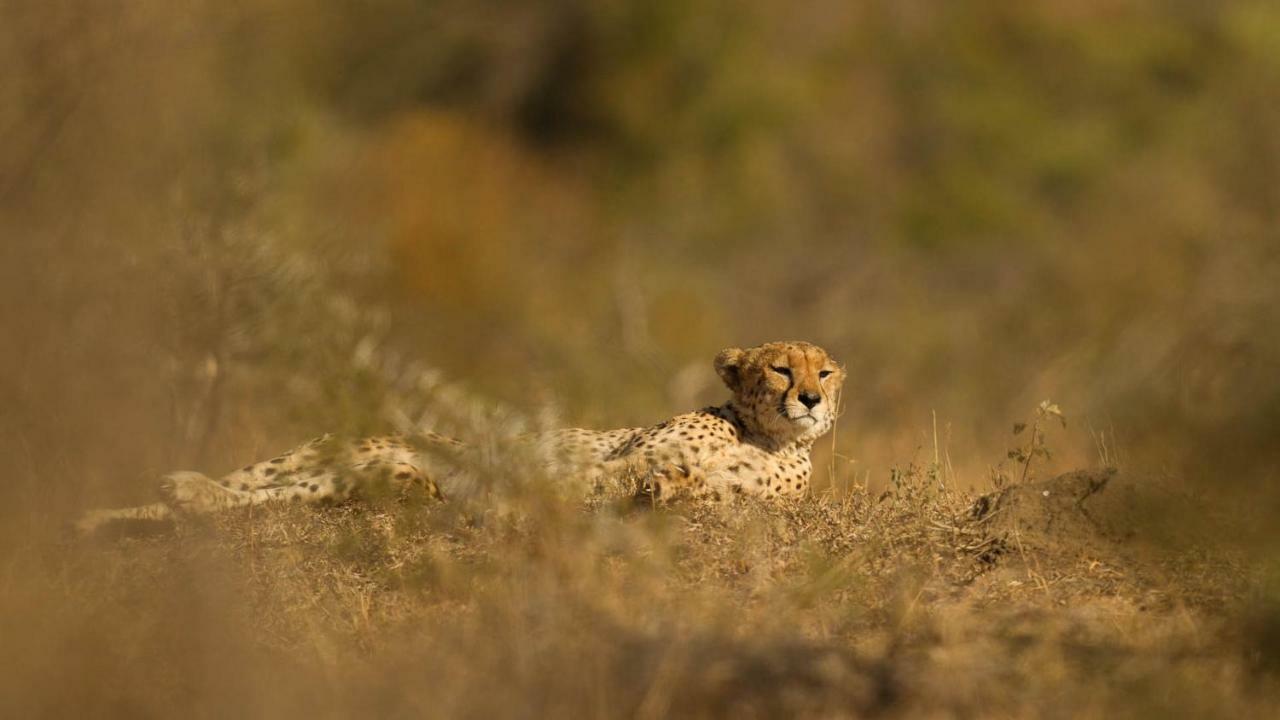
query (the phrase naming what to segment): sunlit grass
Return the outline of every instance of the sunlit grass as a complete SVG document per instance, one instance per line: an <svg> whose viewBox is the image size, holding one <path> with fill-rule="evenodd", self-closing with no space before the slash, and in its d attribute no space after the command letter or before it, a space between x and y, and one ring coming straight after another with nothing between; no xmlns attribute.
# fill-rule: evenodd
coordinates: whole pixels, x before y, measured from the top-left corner
<svg viewBox="0 0 1280 720"><path fill-rule="evenodd" d="M0 715L665 716L675 715L1276 716L1280 637L1276 470L1280 465L1280 263L1274 218L1280 163L1280 14L1269 1L960 4L703 2L521 3L289 0L167 4L141 0L125 7L9 2L0 12ZM81 546L63 537L64 524L86 508L153 502L156 478L175 469L226 472L325 432L353 435L426 427L500 450L509 435L563 425L639 426L724 399L709 362L719 348L780 339L813 340L849 368L838 431L816 449L818 495L799 505L641 510L605 497L582 503L545 490L517 458L500 453L457 503L380 497L329 509L254 507L151 536ZM1081 477L1061 472L1118 465L1110 485L1077 504ZM999 488L1011 493L996 514L972 513L974 498Z"/></svg>

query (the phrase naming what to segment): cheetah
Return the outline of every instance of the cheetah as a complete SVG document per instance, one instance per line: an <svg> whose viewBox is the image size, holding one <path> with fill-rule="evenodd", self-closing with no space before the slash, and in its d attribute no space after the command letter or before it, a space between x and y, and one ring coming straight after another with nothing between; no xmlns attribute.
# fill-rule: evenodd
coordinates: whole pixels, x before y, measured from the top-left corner
<svg viewBox="0 0 1280 720"><path fill-rule="evenodd" d="M812 443L832 429L845 376L844 367L818 346L805 342L769 342L756 347L723 349L714 359L715 370L733 396L725 404L683 414L649 427L600 431L572 428L537 434L527 440L548 475L576 477L597 488L607 479L632 478L631 491L660 504L680 498L722 499L736 494L770 499L802 496L809 490ZM162 502L131 508L90 511L76 524L81 533L90 533L115 520L170 521L185 515L268 502L333 502L345 500L376 481L399 487L420 486L433 498L445 500L443 490L462 470L472 449L461 442L429 431L407 436L372 437L350 442L325 435L269 460L251 464L215 480L195 471L169 473L161 482Z"/></svg>

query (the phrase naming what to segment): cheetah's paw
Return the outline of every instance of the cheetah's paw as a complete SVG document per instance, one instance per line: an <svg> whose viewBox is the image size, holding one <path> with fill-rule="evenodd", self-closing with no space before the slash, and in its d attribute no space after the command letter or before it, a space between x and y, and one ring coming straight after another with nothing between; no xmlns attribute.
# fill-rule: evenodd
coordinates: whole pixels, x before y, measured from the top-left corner
<svg viewBox="0 0 1280 720"><path fill-rule="evenodd" d="M227 494L227 490L219 486L206 476L197 472L184 471L167 474L160 482L160 492L166 503L175 509L184 512L208 512L226 506L225 498L220 497Z"/></svg>

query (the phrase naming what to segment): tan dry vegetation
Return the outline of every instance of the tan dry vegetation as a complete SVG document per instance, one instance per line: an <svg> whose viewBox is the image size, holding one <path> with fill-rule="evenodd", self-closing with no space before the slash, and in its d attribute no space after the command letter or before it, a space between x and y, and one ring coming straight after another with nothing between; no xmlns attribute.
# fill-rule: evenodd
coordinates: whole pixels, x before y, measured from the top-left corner
<svg viewBox="0 0 1280 720"><path fill-rule="evenodd" d="M1280 12L1267 0L920 4L685 0L540 2L275 0L170 2L0 3L0 715L866 716L1276 716L1280 699L1280 566L1276 565L1280 406L1280 251L1275 221L1280 160ZM513 457L479 474L497 498L437 506L393 497L322 510L255 508L159 535L81 546L62 531L81 509L151 501L159 474L183 467L218 474L325 432L356 434L424 426L486 444L509 432L570 424L598 427L646 424L723 398L709 361L719 348L785 338L814 340L848 365L843 418L817 454L819 494L799 505L652 510L547 498ZM1113 465L1121 470L1100 490L1070 469ZM1070 422L1026 413L1047 396L1060 402Z"/></svg>
<svg viewBox="0 0 1280 720"><path fill-rule="evenodd" d="M1238 563L1195 542L1172 554L1135 531L1140 485L1106 472L1069 474L973 498L951 492L930 473L911 469L881 495L860 490L784 504L679 507L659 512L604 500L585 507L523 491L515 497L520 514L494 513L492 505L428 505L419 498L383 498L331 508L257 507L180 528L176 535L61 547L29 542L8 567L6 705L19 714L213 715L627 716L724 716L1107 715L1266 716L1277 709L1280 695L1256 670L1223 612L1242 603L1248 580Z"/></svg>

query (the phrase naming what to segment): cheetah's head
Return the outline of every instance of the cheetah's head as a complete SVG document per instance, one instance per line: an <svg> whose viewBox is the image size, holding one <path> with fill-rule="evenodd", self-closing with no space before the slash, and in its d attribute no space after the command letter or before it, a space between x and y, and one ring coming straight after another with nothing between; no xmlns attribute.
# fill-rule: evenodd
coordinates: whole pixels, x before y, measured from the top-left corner
<svg viewBox="0 0 1280 720"><path fill-rule="evenodd" d="M845 376L844 368L832 359L825 350L806 342L774 342L747 349L730 348L720 351L715 360L716 371L734 394L736 408L765 434L779 442L811 441L827 432L835 420L837 399Z"/></svg>

